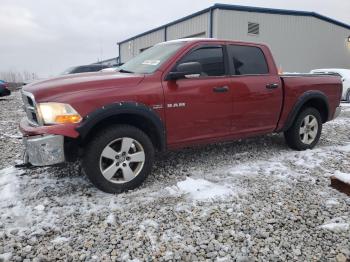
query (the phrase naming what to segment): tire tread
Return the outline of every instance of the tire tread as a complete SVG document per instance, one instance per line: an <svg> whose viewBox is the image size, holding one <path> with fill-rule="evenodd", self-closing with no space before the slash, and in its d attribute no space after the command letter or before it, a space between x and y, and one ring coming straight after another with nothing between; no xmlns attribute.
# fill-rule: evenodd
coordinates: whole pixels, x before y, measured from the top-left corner
<svg viewBox="0 0 350 262"><path fill-rule="evenodd" d="M307 108L302 109L295 119L291 127L285 132L284 133L285 140L288 146L293 149L296 150L300 151L308 149L312 149L318 142L322 131L322 120L320 112L315 108L311 107L307 107ZM299 130L301 123L301 122L305 117L307 115L311 115L315 116L318 121L319 126L318 131L318 133L314 141L314 142L309 145L304 144L300 139Z"/></svg>

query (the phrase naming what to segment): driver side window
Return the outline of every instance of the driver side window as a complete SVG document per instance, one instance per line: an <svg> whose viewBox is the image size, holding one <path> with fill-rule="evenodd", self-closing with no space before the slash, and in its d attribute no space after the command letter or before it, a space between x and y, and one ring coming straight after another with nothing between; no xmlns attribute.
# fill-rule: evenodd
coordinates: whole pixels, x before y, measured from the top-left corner
<svg viewBox="0 0 350 262"><path fill-rule="evenodd" d="M225 69L223 52L223 48L217 46L213 47L207 46L209 47L202 47L195 50L184 56L178 63L197 62L201 64L202 70L201 77L210 76L225 76Z"/></svg>

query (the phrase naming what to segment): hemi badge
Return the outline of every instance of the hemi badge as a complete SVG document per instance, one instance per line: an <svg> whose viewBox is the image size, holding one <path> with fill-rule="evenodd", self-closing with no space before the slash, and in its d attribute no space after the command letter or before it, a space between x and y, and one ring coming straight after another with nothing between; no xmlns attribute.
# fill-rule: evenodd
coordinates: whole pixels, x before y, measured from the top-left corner
<svg viewBox="0 0 350 262"><path fill-rule="evenodd" d="M163 107L163 105L161 104L155 104L157 105L153 105L152 108L155 109L162 109Z"/></svg>

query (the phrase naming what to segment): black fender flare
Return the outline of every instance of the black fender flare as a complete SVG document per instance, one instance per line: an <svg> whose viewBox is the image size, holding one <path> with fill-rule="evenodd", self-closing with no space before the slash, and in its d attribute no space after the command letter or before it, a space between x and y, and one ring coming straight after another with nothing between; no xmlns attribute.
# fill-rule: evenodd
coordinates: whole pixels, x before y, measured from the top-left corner
<svg viewBox="0 0 350 262"><path fill-rule="evenodd" d="M103 121L111 117L119 116L124 115L134 115L145 118L152 123L157 134L156 135L159 140L159 146L161 151L165 150L166 146L166 134L165 127L162 120L158 114L154 110L147 106L143 104L135 102L120 102L116 103L112 103L95 110L84 117L82 122L76 129L80 135L80 139L84 140L93 128Z"/></svg>
<svg viewBox="0 0 350 262"><path fill-rule="evenodd" d="M328 121L330 117L329 114L330 113L329 108L329 104L327 96L322 92L320 91L315 90L311 90L302 94L297 100L293 107L293 108L288 115L287 119L281 131L286 131L291 127L301 108L308 102L313 99L318 99L322 101L325 105L328 113L326 121Z"/></svg>

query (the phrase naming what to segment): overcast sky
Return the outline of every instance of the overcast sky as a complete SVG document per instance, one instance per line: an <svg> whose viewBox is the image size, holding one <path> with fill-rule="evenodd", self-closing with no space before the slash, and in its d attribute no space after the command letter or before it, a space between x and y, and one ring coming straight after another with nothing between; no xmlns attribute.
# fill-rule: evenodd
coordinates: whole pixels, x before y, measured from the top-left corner
<svg viewBox="0 0 350 262"><path fill-rule="evenodd" d="M256 0L237 1L201 0L178 0L174 1L156 0L149 0L145 1L137 0L120 1L112 0L0 0L0 71L15 70L27 70L37 73L41 77L56 75L68 67L76 65L93 63L99 59L107 59L117 56L118 49L116 43L129 37L206 8L215 3L223 3L298 10L314 11L340 21L350 24L350 0L344 0Z"/></svg>

